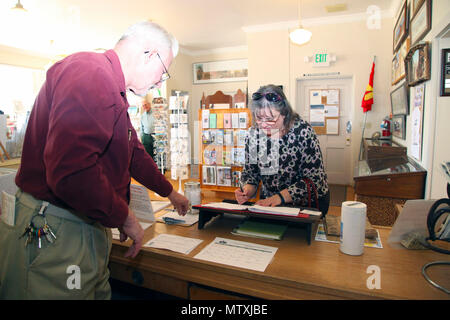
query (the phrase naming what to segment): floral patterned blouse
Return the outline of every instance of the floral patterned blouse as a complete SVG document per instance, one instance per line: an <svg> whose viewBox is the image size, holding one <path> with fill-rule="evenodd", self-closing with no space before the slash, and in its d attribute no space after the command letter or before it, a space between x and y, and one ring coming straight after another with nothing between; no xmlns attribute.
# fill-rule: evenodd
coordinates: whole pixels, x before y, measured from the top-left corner
<svg viewBox="0 0 450 320"><path fill-rule="evenodd" d="M251 128L247 137L245 149L246 160L241 179L243 183L258 185L262 180L262 187L260 195L261 199L270 197L287 188L293 200L293 205L300 206L308 206L308 189L307 184L303 178L309 178L316 188L320 200L326 195L328 190L327 176L324 169L321 151L317 137L311 125L299 117L288 132L279 139L268 137L257 128ZM315 206L314 192L311 187L312 206Z"/></svg>

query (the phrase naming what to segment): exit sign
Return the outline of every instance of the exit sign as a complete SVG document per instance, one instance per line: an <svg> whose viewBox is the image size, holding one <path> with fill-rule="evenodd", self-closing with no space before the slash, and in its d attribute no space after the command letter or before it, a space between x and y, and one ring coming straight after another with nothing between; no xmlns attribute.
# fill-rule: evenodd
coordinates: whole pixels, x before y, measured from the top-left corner
<svg viewBox="0 0 450 320"><path fill-rule="evenodd" d="M318 53L314 55L314 63L319 64L325 63L329 65L329 54L327 53Z"/></svg>
<svg viewBox="0 0 450 320"><path fill-rule="evenodd" d="M316 53L312 56L305 57L305 62L312 62L314 68L315 67L329 67L331 62L335 62L336 61L336 57L334 54L330 54L325 52L318 52L320 53Z"/></svg>

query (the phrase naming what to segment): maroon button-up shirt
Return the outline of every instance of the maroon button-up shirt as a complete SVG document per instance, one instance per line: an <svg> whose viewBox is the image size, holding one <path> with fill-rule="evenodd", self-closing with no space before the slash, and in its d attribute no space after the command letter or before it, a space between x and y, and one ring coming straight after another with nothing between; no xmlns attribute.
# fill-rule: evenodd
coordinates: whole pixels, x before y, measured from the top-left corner
<svg viewBox="0 0 450 320"><path fill-rule="evenodd" d="M102 54L86 52L74 54L58 62L48 70L46 80L37 97L31 113L24 141L21 165L16 178L16 183L19 188L38 199L47 201L58 206L71 209L99 222L106 227L117 227L123 224L128 214L131 176L149 189L166 198L174 188L159 171L154 161L146 152L138 138L127 113L128 105L125 94L125 81L118 56L112 49Z"/></svg>

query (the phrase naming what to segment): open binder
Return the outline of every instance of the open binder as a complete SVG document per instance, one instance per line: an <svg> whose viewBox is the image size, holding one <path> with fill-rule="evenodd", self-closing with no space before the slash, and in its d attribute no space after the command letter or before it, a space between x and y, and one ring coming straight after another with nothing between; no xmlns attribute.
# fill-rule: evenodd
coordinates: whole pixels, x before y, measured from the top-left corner
<svg viewBox="0 0 450 320"><path fill-rule="evenodd" d="M224 213L241 215L266 219L287 221L291 223L302 224L306 226L308 245L311 241L312 231L312 225L318 223L322 216L322 213L314 208L276 207L269 207L257 206L250 202L247 202L242 205L238 205L236 201L230 200L225 200L222 202L217 202L208 204L196 205L192 206L193 209L199 209L199 218L198 229L203 229L206 223L216 216L219 215L223 216Z"/></svg>

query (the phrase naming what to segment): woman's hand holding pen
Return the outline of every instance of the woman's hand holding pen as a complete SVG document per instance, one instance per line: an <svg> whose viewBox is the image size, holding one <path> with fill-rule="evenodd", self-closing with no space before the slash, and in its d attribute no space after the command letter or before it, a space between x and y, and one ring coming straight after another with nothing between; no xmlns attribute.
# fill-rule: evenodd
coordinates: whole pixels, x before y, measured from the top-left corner
<svg viewBox="0 0 450 320"><path fill-rule="evenodd" d="M236 199L239 204L245 203L247 201L251 198L252 198L256 191L256 187L253 185L247 184L243 186L242 186L238 189L235 190L235 195Z"/></svg>

